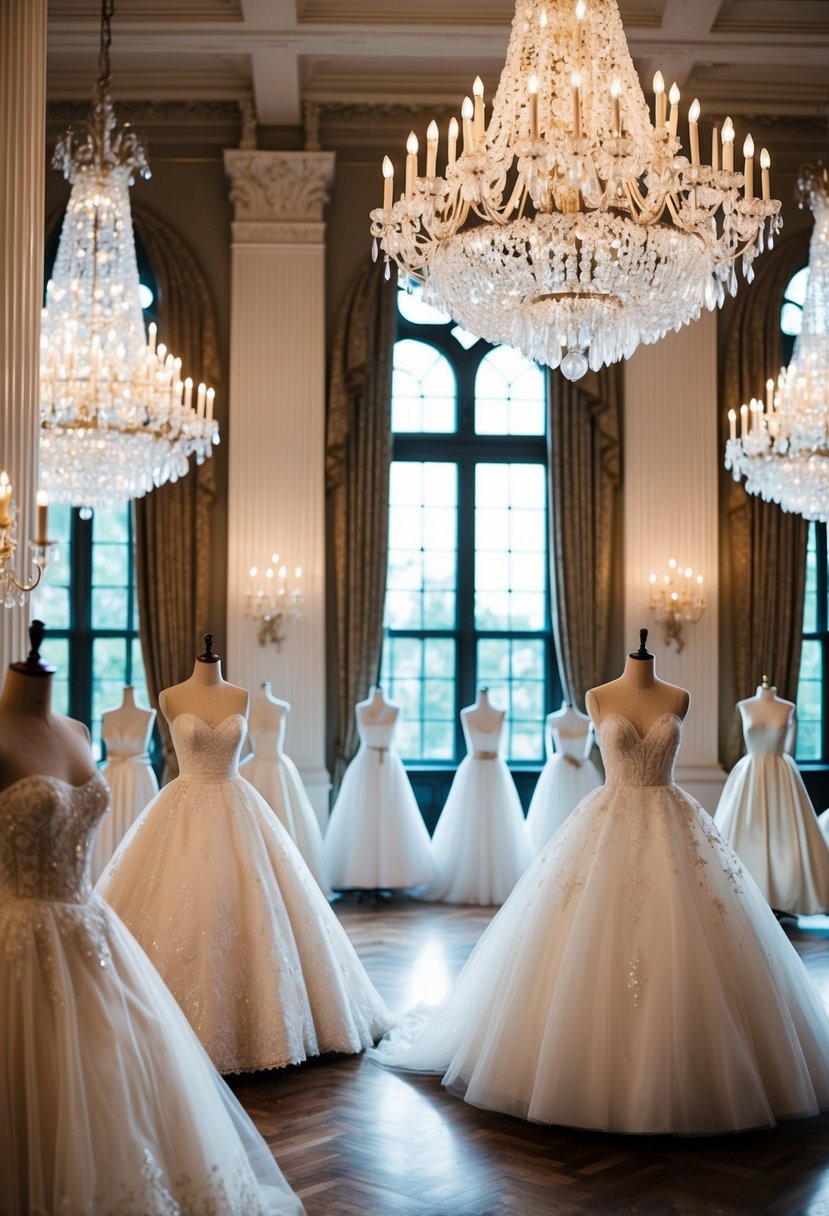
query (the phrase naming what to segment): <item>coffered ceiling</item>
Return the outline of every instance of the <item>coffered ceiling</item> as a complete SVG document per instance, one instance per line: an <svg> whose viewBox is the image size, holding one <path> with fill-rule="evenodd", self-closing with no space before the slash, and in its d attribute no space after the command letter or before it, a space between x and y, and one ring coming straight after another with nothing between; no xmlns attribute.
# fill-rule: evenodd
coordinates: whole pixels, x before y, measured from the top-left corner
<svg viewBox="0 0 829 1216"><path fill-rule="evenodd" d="M260 125L298 126L305 102L322 107L456 107L478 72L492 89L502 66L513 8L509 0L117 0L112 53L116 99L157 102L252 101ZM706 112L825 119L829 114L829 0L621 0L619 5L634 61L645 83L659 66L669 83L675 79L686 97L698 96ZM97 0L49 0L48 91L50 102L86 99L96 76L99 6Z"/></svg>

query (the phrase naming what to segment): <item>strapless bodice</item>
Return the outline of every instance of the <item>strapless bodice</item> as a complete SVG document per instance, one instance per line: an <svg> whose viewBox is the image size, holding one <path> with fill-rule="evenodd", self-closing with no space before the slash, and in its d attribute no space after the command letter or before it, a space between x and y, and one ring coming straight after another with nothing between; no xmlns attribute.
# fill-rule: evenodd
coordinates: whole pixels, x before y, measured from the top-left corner
<svg viewBox="0 0 829 1216"><path fill-rule="evenodd" d="M681 719L674 713L665 713L655 719L645 736L641 737L631 721L619 713L612 712L606 715L596 728L606 772L606 785L669 786L674 784L674 764L681 740Z"/></svg>
<svg viewBox="0 0 829 1216"><path fill-rule="evenodd" d="M499 722L495 728L488 731L475 727L466 721L462 720L463 729L469 755L474 758L489 759L497 757L501 740L503 722Z"/></svg>
<svg viewBox="0 0 829 1216"><path fill-rule="evenodd" d="M391 747L396 725L396 718L390 722L379 724L367 724L358 722L358 729L361 741L365 747L387 750Z"/></svg>
<svg viewBox="0 0 829 1216"><path fill-rule="evenodd" d="M748 755L783 755L788 727L788 723L781 724L756 724L744 728L744 738Z"/></svg>
<svg viewBox="0 0 829 1216"><path fill-rule="evenodd" d="M248 736L254 755L260 759L267 759L282 755L285 730L284 720L277 728L248 724Z"/></svg>
<svg viewBox="0 0 829 1216"><path fill-rule="evenodd" d="M589 731L579 735L563 733L551 726L550 731L554 745L556 755L562 756L580 765L584 762Z"/></svg>
<svg viewBox="0 0 829 1216"><path fill-rule="evenodd" d="M148 726L138 731L130 731L107 724L105 717L102 726L102 738L106 746L107 760L122 760L134 758L146 759L152 727L152 720L148 721Z"/></svg>
<svg viewBox="0 0 829 1216"><path fill-rule="evenodd" d="M244 715L238 713L230 715L213 727L192 712L182 712L171 723L170 729L179 765L180 776L187 779L209 783L223 783L237 778L239 757L246 733L247 724Z"/></svg>
<svg viewBox="0 0 829 1216"><path fill-rule="evenodd" d="M76 786L54 777L39 775L25 776L0 793L0 896L74 903L84 902L90 896L89 862L90 846L95 828L108 807L109 789L97 771L84 785Z"/></svg>

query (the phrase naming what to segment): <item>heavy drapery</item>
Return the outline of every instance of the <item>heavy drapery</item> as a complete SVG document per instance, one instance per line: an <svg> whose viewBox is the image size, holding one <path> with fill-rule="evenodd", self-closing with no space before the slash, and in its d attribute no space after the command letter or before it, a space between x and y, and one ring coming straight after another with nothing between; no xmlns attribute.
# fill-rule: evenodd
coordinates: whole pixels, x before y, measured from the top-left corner
<svg viewBox="0 0 829 1216"><path fill-rule="evenodd" d="M556 371L549 372L549 424L548 428L551 541L551 585L553 597L553 623L565 693L583 711L585 691L607 679L606 671L612 588L614 520L622 474L622 422L623 368L618 364L587 375L573 384Z"/></svg>
<svg viewBox="0 0 829 1216"><path fill-rule="evenodd" d="M160 691L190 676L205 626L209 585L209 510L215 496L215 469L211 458L199 467L192 460L189 474L174 484L167 484L135 502L136 574L140 635L149 697L155 707ZM159 337L181 360L187 375L217 387L220 380L216 320L206 280L192 251L164 221L139 206L133 212L136 231L145 248L159 286ZM159 713L158 722L164 753L164 781L176 775L178 769L167 723Z"/></svg>
<svg viewBox="0 0 829 1216"><path fill-rule="evenodd" d="M396 290L383 280L382 265L369 264L352 283L339 317L333 346L328 409L326 471L330 538L333 551L335 636L336 720L332 782L335 792L358 743L353 705L365 698L371 685L376 682L381 653L388 545L389 479L392 446L391 423L392 362L396 327Z"/></svg>

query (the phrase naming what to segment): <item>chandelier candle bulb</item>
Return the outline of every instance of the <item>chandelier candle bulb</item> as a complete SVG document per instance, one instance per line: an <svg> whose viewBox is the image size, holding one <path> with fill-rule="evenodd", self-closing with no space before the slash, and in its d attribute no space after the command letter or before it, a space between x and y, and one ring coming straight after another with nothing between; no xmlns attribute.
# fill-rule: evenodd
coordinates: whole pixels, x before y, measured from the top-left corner
<svg viewBox="0 0 829 1216"><path fill-rule="evenodd" d="M405 175L405 199L410 200L413 195L415 180L417 176L417 155L419 146L417 137L412 130L407 138L407 151Z"/></svg>
<svg viewBox="0 0 829 1216"><path fill-rule="evenodd" d="M187 377L184 382L184 387L185 391L184 396L184 408L188 410L192 410L192 398L193 382L192 378Z"/></svg>
<svg viewBox="0 0 829 1216"><path fill-rule="evenodd" d="M770 180L769 176L770 164L770 156L766 148L762 148L760 155L762 201L767 202L770 198Z"/></svg>
<svg viewBox="0 0 829 1216"><path fill-rule="evenodd" d="M736 442L736 411L732 408L728 410L729 428L729 432L731 443Z"/></svg>
<svg viewBox="0 0 829 1216"><path fill-rule="evenodd" d="M481 150L484 143L485 111L484 98L484 86L481 77L477 76L473 84L474 110L474 137L476 150Z"/></svg>
<svg viewBox="0 0 829 1216"><path fill-rule="evenodd" d="M48 494L42 490L38 490L36 496L36 543L41 546L48 545L48 507L49 501Z"/></svg>
<svg viewBox="0 0 829 1216"><path fill-rule="evenodd" d="M530 75L528 82L529 116L530 137L534 139L538 138L539 134L538 109L538 79L536 75Z"/></svg>
<svg viewBox="0 0 829 1216"><path fill-rule="evenodd" d="M745 440L747 432L748 412L748 407L746 404L742 404L740 408L741 423L740 432L741 440Z"/></svg>
<svg viewBox="0 0 829 1216"><path fill-rule="evenodd" d="M156 349L157 331L157 327L154 322L150 322L148 329L148 350L150 355L155 354Z"/></svg>
<svg viewBox="0 0 829 1216"><path fill-rule="evenodd" d="M206 387L204 383L200 383L198 386L197 395L197 415L199 419L203 419L205 415L206 391Z"/></svg>
<svg viewBox="0 0 829 1216"><path fill-rule="evenodd" d="M429 125L427 131L427 152L426 175L429 179L436 177L437 155L439 134L437 123L433 120Z"/></svg>
<svg viewBox="0 0 829 1216"><path fill-rule="evenodd" d="M206 395L206 417L207 421L213 421L213 416L215 395L215 391L212 387L208 387Z"/></svg>
<svg viewBox="0 0 829 1216"><path fill-rule="evenodd" d="M691 156L691 164L694 166L699 166L700 158L699 131L698 122L700 114L700 104L698 99L694 99L689 110L689 140Z"/></svg>
<svg viewBox="0 0 829 1216"><path fill-rule="evenodd" d="M743 152L745 160L744 171L744 195L746 200L752 200L754 195L754 180L753 176L754 156L755 149L753 139L749 133L744 141Z"/></svg>
<svg viewBox="0 0 829 1216"><path fill-rule="evenodd" d="M676 138L678 126L680 91L676 83L673 83L670 90L669 97L671 105L669 124L670 135Z"/></svg>
<svg viewBox="0 0 829 1216"><path fill-rule="evenodd" d="M571 77L572 97L572 113L573 135L574 141L579 141L582 135L581 124L581 100L580 96L581 76L579 72L573 72Z"/></svg>
<svg viewBox="0 0 829 1216"><path fill-rule="evenodd" d="M390 210L393 204L393 186L394 172L393 163L387 154L383 159L382 166L382 172L384 180L384 191L383 206L385 210Z"/></svg>
<svg viewBox="0 0 829 1216"><path fill-rule="evenodd" d="M711 168L714 173L719 173L719 149L720 145L719 136L719 128L715 125L712 130Z"/></svg>
<svg viewBox="0 0 829 1216"><path fill-rule="evenodd" d="M661 71L657 71L654 76L653 81L653 88L655 96L655 126L657 130L661 130L665 125L666 108L665 87L664 79Z"/></svg>
<svg viewBox="0 0 829 1216"><path fill-rule="evenodd" d="M467 96L463 101L461 111L463 126L463 150L464 154L469 154L474 150L473 143L473 128L472 124L474 109L472 100Z"/></svg>
<svg viewBox="0 0 829 1216"><path fill-rule="evenodd" d="M454 116L449 120L447 147L447 167L451 166L455 163L457 156L457 144L459 129L457 120Z"/></svg>
<svg viewBox="0 0 829 1216"><path fill-rule="evenodd" d="M774 408L774 391L775 383L773 379L769 378L766 383L766 407L768 412L771 413Z"/></svg>
<svg viewBox="0 0 829 1216"><path fill-rule="evenodd" d="M734 152L735 130L732 121L730 117L726 117L722 130L722 141L723 149L722 153L723 163L723 171L733 173L734 169Z"/></svg>

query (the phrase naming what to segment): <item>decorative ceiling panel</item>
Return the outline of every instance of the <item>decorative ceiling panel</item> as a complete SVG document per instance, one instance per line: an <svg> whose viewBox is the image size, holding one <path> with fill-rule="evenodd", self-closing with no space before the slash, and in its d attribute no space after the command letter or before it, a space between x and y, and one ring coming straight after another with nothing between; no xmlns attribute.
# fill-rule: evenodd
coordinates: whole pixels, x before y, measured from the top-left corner
<svg viewBox="0 0 829 1216"><path fill-rule="evenodd" d="M510 26L514 12L514 0L449 0L377 0L297 0L297 19L301 23L352 24L389 24L453 26L466 24ZM625 26L659 26L665 0L620 0L619 7Z"/></svg>
<svg viewBox="0 0 829 1216"><path fill-rule="evenodd" d="M115 36L119 23L198 22L240 22L244 19L240 0L118 0L114 29ZM100 5L93 0L48 0L49 22L99 21Z"/></svg>

